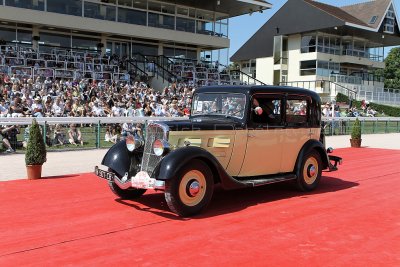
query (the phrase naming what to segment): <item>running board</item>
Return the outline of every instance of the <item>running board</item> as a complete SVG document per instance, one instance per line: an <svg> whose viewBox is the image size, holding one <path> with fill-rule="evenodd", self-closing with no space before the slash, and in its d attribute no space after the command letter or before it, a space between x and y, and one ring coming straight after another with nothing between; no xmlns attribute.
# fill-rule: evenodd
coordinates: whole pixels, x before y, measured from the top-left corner
<svg viewBox="0 0 400 267"><path fill-rule="evenodd" d="M269 184L277 183L292 180L294 180L298 177L294 174L288 174L281 176L277 177L263 178L255 179L243 180L237 181L248 187L254 187L261 186Z"/></svg>

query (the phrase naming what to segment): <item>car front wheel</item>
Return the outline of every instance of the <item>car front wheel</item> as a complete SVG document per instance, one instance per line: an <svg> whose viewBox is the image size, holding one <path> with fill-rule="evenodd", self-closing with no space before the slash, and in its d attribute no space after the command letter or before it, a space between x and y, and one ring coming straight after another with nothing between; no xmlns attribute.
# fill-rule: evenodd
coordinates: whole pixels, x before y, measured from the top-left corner
<svg viewBox="0 0 400 267"><path fill-rule="evenodd" d="M178 173L177 177L172 178L171 180L167 180L165 186L165 198L168 205L171 210L181 216L186 217L196 214L203 210L210 202L213 194L213 188L214 184L212 172L211 171L207 164L200 160L192 160L183 167Z"/></svg>
<svg viewBox="0 0 400 267"><path fill-rule="evenodd" d="M132 188L126 189L122 189L113 181L108 181L108 183L109 187L114 194L122 199L127 199L127 200L131 199L135 199L141 197L146 191L146 189L138 189ZM113 173L120 178L118 174L114 171L111 169L108 170L108 171Z"/></svg>
<svg viewBox="0 0 400 267"><path fill-rule="evenodd" d="M302 191L311 191L315 189L318 185L321 178L322 170L322 163L320 155L317 151L313 150L309 152L303 157L301 167L297 171L297 184L298 188Z"/></svg>

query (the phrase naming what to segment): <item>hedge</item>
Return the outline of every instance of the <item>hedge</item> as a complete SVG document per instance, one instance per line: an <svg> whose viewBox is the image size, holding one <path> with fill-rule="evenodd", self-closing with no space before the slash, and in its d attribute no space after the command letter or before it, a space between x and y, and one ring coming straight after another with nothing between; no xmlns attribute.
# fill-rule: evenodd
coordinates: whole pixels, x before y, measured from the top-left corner
<svg viewBox="0 0 400 267"><path fill-rule="evenodd" d="M383 113L387 116L394 117L400 117L400 107L396 107L385 105L378 104L371 102L370 101L369 106L380 113L384 112ZM336 99L337 102L341 102L350 103L349 97L341 93L338 93ZM361 101L353 100L352 104L358 108L361 108Z"/></svg>

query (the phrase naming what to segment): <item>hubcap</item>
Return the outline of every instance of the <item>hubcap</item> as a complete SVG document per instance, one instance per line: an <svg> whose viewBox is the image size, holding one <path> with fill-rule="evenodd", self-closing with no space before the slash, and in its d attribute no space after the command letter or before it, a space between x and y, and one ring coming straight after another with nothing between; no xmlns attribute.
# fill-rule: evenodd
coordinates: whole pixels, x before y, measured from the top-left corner
<svg viewBox="0 0 400 267"><path fill-rule="evenodd" d="M179 186L179 195L180 199L184 205L190 206L194 206L200 203L203 199L205 195L206 191L206 180L204 175L200 171L196 170L191 170L183 176Z"/></svg>
<svg viewBox="0 0 400 267"><path fill-rule="evenodd" d="M308 158L304 165L303 174L304 180L308 185L312 185L316 180L318 176L318 168L319 168L317 159L313 157L309 157L311 158Z"/></svg>
<svg viewBox="0 0 400 267"><path fill-rule="evenodd" d="M200 185L198 181L192 181L189 186L188 194L193 197L194 197L199 193L200 189Z"/></svg>

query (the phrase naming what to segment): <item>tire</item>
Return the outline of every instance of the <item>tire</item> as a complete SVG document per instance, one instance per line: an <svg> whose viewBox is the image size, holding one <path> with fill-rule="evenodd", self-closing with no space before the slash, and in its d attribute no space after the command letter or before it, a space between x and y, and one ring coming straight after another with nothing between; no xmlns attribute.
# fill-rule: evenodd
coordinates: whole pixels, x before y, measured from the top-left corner
<svg viewBox="0 0 400 267"><path fill-rule="evenodd" d="M109 188L110 188L113 193L121 199L135 199L141 197L146 191L146 189L137 189L133 188L127 189L126 190L122 189L112 181L108 181ZM108 170L108 171L113 173L120 178L121 178L116 172L111 169Z"/></svg>
<svg viewBox="0 0 400 267"><path fill-rule="evenodd" d="M197 214L207 207L211 200L212 199L214 183L213 175L208 165L200 160L193 160L188 163L179 171L177 176L165 182L165 198L170 210L183 217L188 217Z"/></svg>
<svg viewBox="0 0 400 267"><path fill-rule="evenodd" d="M320 155L316 150L312 150L303 156L302 162L300 167L297 171L297 186L299 190L304 191L311 191L315 189L318 185L320 181L322 172L322 163Z"/></svg>

